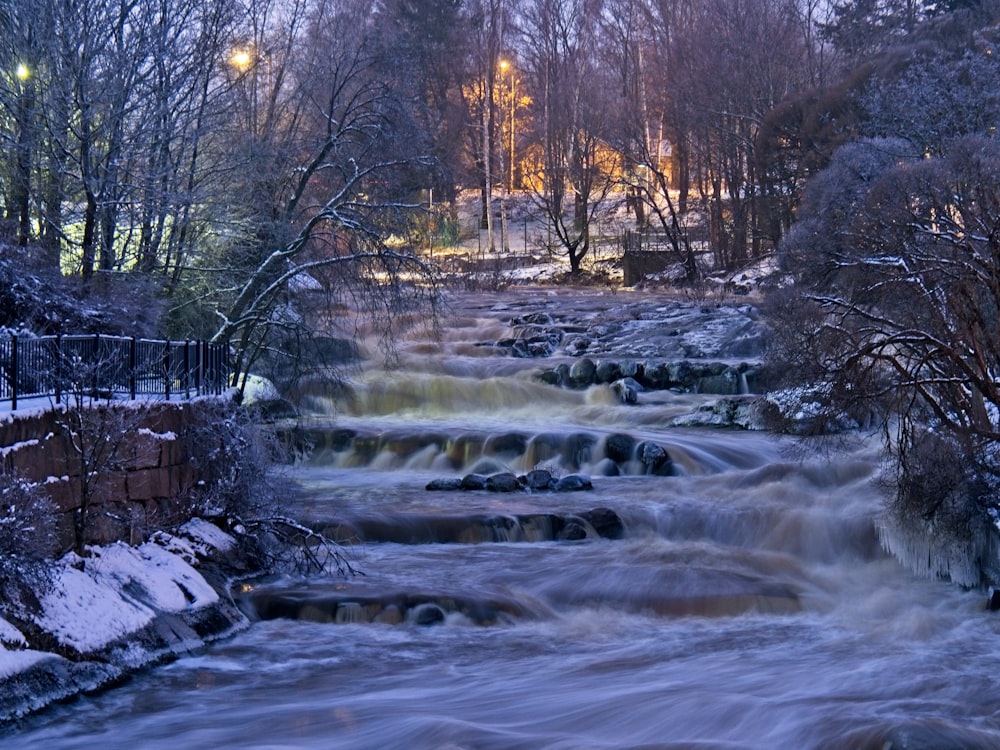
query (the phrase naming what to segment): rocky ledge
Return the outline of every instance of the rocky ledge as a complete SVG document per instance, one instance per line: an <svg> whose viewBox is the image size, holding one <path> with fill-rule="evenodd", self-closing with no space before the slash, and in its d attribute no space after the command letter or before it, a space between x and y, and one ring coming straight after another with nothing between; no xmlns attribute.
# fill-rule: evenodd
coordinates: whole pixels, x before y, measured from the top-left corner
<svg viewBox="0 0 1000 750"><path fill-rule="evenodd" d="M139 547L120 543L89 549L87 558L71 554L44 570L27 577L5 574L0 580L0 723L10 722L58 701L101 689L146 666L167 661L247 626L249 622L233 601L228 589L233 578L258 572L240 552L236 540L208 522L194 518L172 534L160 532Z"/></svg>

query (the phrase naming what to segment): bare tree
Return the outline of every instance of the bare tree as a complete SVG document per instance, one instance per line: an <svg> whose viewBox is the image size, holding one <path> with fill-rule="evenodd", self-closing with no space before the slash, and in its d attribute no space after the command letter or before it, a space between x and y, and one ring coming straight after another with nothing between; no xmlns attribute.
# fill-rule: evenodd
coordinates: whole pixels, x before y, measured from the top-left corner
<svg viewBox="0 0 1000 750"><path fill-rule="evenodd" d="M257 356L274 345L283 328L303 325L300 319L279 314L287 309L289 281L304 277L344 296L385 326L423 300L434 305L437 292L433 270L417 257L412 247L390 245L387 241L394 232L405 237L420 208L400 194L400 173L421 159L419 154L408 153L396 127L394 99L380 73L378 49L371 44L371 11L366 4L319 3L287 6L261 6L262 15L254 22L262 46L244 76L240 83L246 91L250 133L230 144L235 148L259 144L243 161L255 176L245 184L243 228L219 255L206 257L207 264L217 263L216 282L209 294L219 320L213 339L234 343L234 377L240 378Z"/></svg>
<svg viewBox="0 0 1000 750"><path fill-rule="evenodd" d="M954 142L943 157L927 158L905 141L873 141L844 146L808 191L802 219L784 243L787 267L807 289L795 312L784 313L796 323L782 326L784 361L806 376L824 383L832 412L874 413L884 427L895 470L896 499L892 508L896 521L950 541L977 536L996 510L995 491L1000 474L996 448L1000 443L1000 395L996 374L1000 368L1000 263L1000 151L995 140L969 135ZM930 482L948 467L961 466L962 484L950 483L949 493L936 491Z"/></svg>
<svg viewBox="0 0 1000 750"><path fill-rule="evenodd" d="M606 101L601 95L607 83L596 56L596 36L601 4L584 0L570 3L536 0L526 14L526 58L535 93L532 107L539 152L530 169L535 198L556 237L557 247L568 258L572 275L578 274L590 248L592 228L617 182L621 169L621 157L610 145L610 120Z"/></svg>

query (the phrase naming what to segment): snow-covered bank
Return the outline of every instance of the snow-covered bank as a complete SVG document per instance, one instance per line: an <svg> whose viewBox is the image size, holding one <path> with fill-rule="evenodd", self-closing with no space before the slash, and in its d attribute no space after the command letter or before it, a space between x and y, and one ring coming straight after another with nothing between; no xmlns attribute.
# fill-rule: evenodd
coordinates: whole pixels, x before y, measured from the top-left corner
<svg viewBox="0 0 1000 750"><path fill-rule="evenodd" d="M139 547L119 543L90 549L86 559L70 554L58 561L36 585L18 586L11 581L1 581L0 620L0 722L8 722L57 701L106 686L142 667L166 660L245 627L248 623L227 592L232 576L248 573L247 562L239 557L235 539L202 519L188 521L174 535L161 532Z"/></svg>

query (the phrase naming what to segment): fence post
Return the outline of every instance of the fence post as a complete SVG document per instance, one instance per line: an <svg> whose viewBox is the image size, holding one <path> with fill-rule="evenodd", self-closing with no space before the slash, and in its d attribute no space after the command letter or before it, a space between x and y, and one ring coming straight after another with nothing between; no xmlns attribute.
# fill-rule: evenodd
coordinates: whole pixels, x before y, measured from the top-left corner
<svg viewBox="0 0 1000 750"><path fill-rule="evenodd" d="M94 347L92 375L92 398L96 398L98 394L99 379L101 362L100 357L100 333L94 335Z"/></svg>
<svg viewBox="0 0 1000 750"><path fill-rule="evenodd" d="M62 368L62 334L56 334L56 351L55 374L55 398L56 404L61 404Z"/></svg>
<svg viewBox="0 0 1000 750"><path fill-rule="evenodd" d="M170 401L171 361L171 354L170 341L168 338L164 344L163 366L164 372L164 390L165 400Z"/></svg>
<svg viewBox="0 0 1000 750"><path fill-rule="evenodd" d="M200 340L195 342L196 348L195 384L196 395L202 395L202 389L204 374L204 341Z"/></svg>
<svg viewBox="0 0 1000 750"><path fill-rule="evenodd" d="M130 399L135 401L137 390L137 348L136 339L134 336L130 338L129 361L129 377Z"/></svg>
<svg viewBox="0 0 1000 750"><path fill-rule="evenodd" d="M11 389L11 410L14 411L17 409L18 390L17 384L18 380L18 337L16 334L11 337L11 369L10 377Z"/></svg>
<svg viewBox="0 0 1000 750"><path fill-rule="evenodd" d="M186 399L190 397L189 389L190 385L190 341L186 339L184 343L183 366L183 372L181 385L184 391L184 398Z"/></svg>

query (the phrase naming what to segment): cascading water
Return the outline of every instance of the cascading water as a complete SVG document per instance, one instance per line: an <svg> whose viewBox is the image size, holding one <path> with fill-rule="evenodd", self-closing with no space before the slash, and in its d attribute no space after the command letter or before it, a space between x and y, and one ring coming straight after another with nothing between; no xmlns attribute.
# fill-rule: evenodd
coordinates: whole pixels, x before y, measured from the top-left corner
<svg viewBox="0 0 1000 750"><path fill-rule="evenodd" d="M341 392L307 397L314 414L301 428L316 450L287 478L295 484L295 513L343 540L360 577L273 580L244 585L236 596L258 619L247 632L101 694L47 711L3 738L4 747L91 748L101 744L150 748L1000 748L1000 657L991 643L999 628L980 595L940 581L915 578L881 550L876 523L880 510L877 445L863 440L833 448L747 431L673 428L671 421L713 397L646 390L636 406L623 404L605 384L575 390L541 383L531 374L562 357L559 351L542 362L508 356L487 344L511 334L513 317L542 311L574 332L603 327L594 356L647 357L683 338L686 356L698 356L694 331L677 324L690 307L656 300L567 293L464 300L443 342L403 342L401 372L385 373L376 362ZM508 486L509 491L426 488L430 482L473 474L525 476L538 467L556 477L588 474L593 488L571 491ZM713 341L743 328L714 325ZM657 447L670 457L668 465L647 461Z"/></svg>

